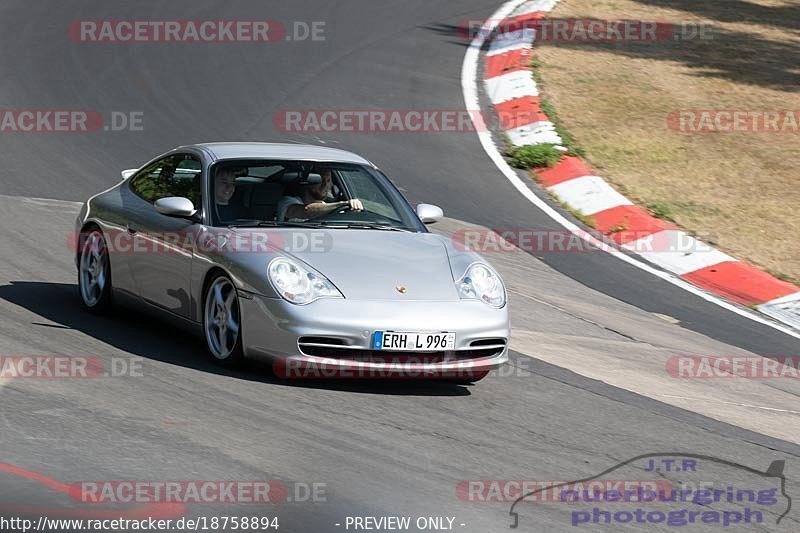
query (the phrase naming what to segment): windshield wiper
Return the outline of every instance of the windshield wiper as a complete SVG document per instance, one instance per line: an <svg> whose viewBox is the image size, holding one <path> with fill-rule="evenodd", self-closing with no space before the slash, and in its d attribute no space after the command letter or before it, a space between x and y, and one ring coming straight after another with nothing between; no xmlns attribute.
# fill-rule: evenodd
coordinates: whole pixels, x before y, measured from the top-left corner
<svg viewBox="0 0 800 533"><path fill-rule="evenodd" d="M244 228L267 227L307 227L316 228L320 227L320 224L316 223L293 222L281 221L283 222L273 221L259 221L261 222L234 224L231 224L226 227L231 228Z"/></svg>
<svg viewBox="0 0 800 533"><path fill-rule="evenodd" d="M327 228L342 229L369 229L385 231L414 232L411 230L406 228L382 224L354 223L349 223L335 222L320 222L319 225Z"/></svg>
<svg viewBox="0 0 800 533"><path fill-rule="evenodd" d="M415 231L406 228L382 224L356 223L331 221L327 222L323 221L315 222L295 222L262 221L258 222L231 224L226 227L231 228L279 227L316 228L341 229L366 229L386 231L413 232Z"/></svg>

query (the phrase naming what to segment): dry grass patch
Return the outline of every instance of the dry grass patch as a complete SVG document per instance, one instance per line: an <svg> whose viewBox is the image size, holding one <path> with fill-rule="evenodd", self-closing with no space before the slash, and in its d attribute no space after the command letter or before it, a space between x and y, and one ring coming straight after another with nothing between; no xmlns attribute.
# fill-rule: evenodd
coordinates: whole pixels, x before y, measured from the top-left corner
<svg viewBox="0 0 800 533"><path fill-rule="evenodd" d="M667 116L673 111L690 109L795 110L800 111L800 7L798 2L727 0L562 0L550 17L560 18L637 19L650 21L701 22L712 25L712 40L674 41L635 43L546 42L535 45L534 54L544 81L543 96L553 104L563 124L584 150L590 164L627 196L736 257L748 260L797 283L800 278L800 191L798 169L800 161L800 133L681 133L667 127Z"/></svg>

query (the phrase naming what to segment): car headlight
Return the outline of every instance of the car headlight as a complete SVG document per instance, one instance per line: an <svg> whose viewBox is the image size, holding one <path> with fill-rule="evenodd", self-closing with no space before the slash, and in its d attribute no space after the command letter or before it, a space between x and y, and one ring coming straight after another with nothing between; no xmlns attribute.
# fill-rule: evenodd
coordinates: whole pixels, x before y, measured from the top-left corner
<svg viewBox="0 0 800 533"><path fill-rule="evenodd" d="M278 294L289 302L300 305L308 304L320 298L332 297L337 298L344 298L339 290L326 278L320 274L312 271L302 265L298 262L285 257L278 257L271 261L268 268L269 279Z"/></svg>
<svg viewBox="0 0 800 533"><path fill-rule="evenodd" d="M474 263L467 270L462 278L456 282L460 297L463 299L478 299L493 307L502 308L506 302L506 292L502 281L499 276L489 267L480 263Z"/></svg>

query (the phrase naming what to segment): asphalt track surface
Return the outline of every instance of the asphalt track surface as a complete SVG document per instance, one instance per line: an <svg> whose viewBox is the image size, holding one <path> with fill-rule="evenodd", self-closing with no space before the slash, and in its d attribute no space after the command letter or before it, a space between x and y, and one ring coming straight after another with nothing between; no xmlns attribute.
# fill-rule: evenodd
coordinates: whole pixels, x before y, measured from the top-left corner
<svg viewBox="0 0 800 533"><path fill-rule="evenodd" d="M440 204L450 218L497 229L560 229L513 189L486 157L473 133L383 133L289 134L274 130L273 113L289 109L461 109L460 69L466 44L453 30L461 19L488 17L498 4L484 1L322 2L318 0L285 2L4 2L0 8L1 109L82 109L143 112L145 131L1 134L0 234L0 354L95 354L105 359L143 357L142 377L83 380L10 380L0 384L0 462L68 483L80 480L272 480L326 484L326 502L295 502L265 507L189 506L188 515L278 515L283 531L340 531L347 515L453 516L459 531L507 531L509 504L466 502L456 496L458 481L476 479L576 479L593 475L635 455L676 450L712 455L763 470L775 459L787 459L788 490L796 493L798 386L785 380L740 390L725 384L704 384L699 401L658 388L668 379L646 366L671 354L733 354L789 355L800 353L798 340L715 306L602 253L490 256L509 282L514 337L511 370L470 387L433 383L285 383L256 366L241 372L225 372L205 363L202 342L147 318L127 315L99 319L80 312L66 239L77 209L73 203L23 201L24 196L77 202L116 183L120 172L176 145L215 140L303 141L354 150L380 165L413 202ZM71 43L66 30L74 19L187 19L325 21L325 42L197 44ZM62 509L71 503L61 492L6 470L0 470L0 504ZM526 505L521 516L521 530L572 530L563 507ZM798 530L792 513L780 526L761 524L764 530ZM740 406L731 401L712 403L716 397L742 398ZM462 227L451 220L440 231Z"/></svg>

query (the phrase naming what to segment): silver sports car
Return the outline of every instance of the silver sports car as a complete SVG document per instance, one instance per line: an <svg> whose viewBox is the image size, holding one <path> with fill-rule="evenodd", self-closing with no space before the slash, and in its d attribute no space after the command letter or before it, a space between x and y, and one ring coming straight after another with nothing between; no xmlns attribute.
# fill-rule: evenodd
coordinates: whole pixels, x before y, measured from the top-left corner
<svg viewBox="0 0 800 533"><path fill-rule="evenodd" d="M292 144L216 143L179 147L137 169L122 171L123 182L87 200L76 221L76 260L82 304L90 313L105 313L118 303L150 309L204 336L212 360L225 365L237 364L245 357L266 358L282 377L439 377L463 382L476 381L508 360L509 322L505 288L499 275L478 255L425 228L443 216L440 208L422 203L414 210L377 166L354 153L323 147Z"/></svg>

